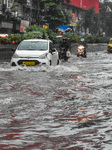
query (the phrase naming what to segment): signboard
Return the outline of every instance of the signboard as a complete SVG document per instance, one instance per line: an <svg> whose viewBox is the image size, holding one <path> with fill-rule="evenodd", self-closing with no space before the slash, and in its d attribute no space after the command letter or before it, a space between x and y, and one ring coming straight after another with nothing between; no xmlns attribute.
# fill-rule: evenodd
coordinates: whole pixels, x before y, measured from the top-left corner
<svg viewBox="0 0 112 150"><path fill-rule="evenodd" d="M70 14L72 15L72 21L76 21L77 15L74 13Z"/></svg>
<svg viewBox="0 0 112 150"><path fill-rule="evenodd" d="M47 29L49 27L46 25L42 25L44 26L42 27Z"/></svg>
<svg viewBox="0 0 112 150"><path fill-rule="evenodd" d="M68 26L59 26L56 28L59 35L66 34L68 34L69 32L69 34L73 32L73 26L66 25Z"/></svg>
<svg viewBox="0 0 112 150"><path fill-rule="evenodd" d="M20 27L20 32L26 32L26 27L29 26L29 21L23 20L21 20Z"/></svg>

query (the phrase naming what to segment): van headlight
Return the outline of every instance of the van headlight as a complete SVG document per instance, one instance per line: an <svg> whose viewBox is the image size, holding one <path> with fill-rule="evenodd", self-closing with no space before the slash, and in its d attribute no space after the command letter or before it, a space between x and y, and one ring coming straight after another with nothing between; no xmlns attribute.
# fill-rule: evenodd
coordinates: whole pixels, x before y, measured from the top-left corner
<svg viewBox="0 0 112 150"><path fill-rule="evenodd" d="M45 59L47 57L47 53L44 54L38 57L41 59Z"/></svg>
<svg viewBox="0 0 112 150"><path fill-rule="evenodd" d="M15 53L14 52L13 58L19 58L19 55L18 55Z"/></svg>

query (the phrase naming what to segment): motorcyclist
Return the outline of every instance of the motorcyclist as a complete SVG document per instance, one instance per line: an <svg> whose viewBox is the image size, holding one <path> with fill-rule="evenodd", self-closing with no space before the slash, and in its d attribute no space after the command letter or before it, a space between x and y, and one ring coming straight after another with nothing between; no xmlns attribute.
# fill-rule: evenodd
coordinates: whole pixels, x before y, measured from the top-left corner
<svg viewBox="0 0 112 150"><path fill-rule="evenodd" d="M87 46L86 42L84 38L80 38L82 39L80 40L79 45L83 45L86 49L87 47Z"/></svg>
<svg viewBox="0 0 112 150"><path fill-rule="evenodd" d="M85 47L84 52L86 55L86 50L87 46L86 42L84 38L81 38L80 43L79 41L79 45L83 45Z"/></svg>
<svg viewBox="0 0 112 150"><path fill-rule="evenodd" d="M70 44L68 42L67 38L63 38L63 39L59 46L59 59L64 59L66 62L71 55L70 50Z"/></svg>
<svg viewBox="0 0 112 150"><path fill-rule="evenodd" d="M68 41L67 43L67 38L63 38L62 42L60 44L59 49L63 48L61 47L65 48L66 51L69 50L70 47Z"/></svg>

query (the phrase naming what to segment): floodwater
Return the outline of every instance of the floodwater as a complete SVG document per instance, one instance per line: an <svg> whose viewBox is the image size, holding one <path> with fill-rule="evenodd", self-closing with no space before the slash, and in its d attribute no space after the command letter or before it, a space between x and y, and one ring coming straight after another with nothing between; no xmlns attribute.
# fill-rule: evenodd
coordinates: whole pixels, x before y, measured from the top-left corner
<svg viewBox="0 0 112 150"><path fill-rule="evenodd" d="M97 52L93 52L87 53L87 58L79 58L75 55L72 55L68 62L60 62L60 65L54 67L52 66L48 67L44 66L38 67L39 66L33 67L11 67L9 62L1 62L0 67L0 150L112 150L112 54L109 54L105 51L101 51Z"/></svg>

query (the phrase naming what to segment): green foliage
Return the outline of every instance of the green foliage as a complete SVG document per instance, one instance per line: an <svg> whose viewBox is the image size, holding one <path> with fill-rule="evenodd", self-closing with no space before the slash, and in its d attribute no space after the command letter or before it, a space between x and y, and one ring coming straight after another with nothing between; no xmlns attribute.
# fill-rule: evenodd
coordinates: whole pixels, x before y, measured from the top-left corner
<svg viewBox="0 0 112 150"><path fill-rule="evenodd" d="M27 33L26 34L31 38L37 38L38 39L39 38L44 39L48 39L49 37L46 31L48 29L42 28L40 28L40 27L36 25L31 25L33 26L28 26L26 29Z"/></svg>
<svg viewBox="0 0 112 150"><path fill-rule="evenodd" d="M107 36L111 36L112 34L112 1L106 0L104 0L104 3L100 3L99 8L99 12L100 22L100 26L106 34Z"/></svg>
<svg viewBox="0 0 112 150"><path fill-rule="evenodd" d="M103 31L104 32L106 33L106 36L111 36L112 34L112 2L108 0L104 0L104 2L103 3L99 3L99 13L95 13L94 10L94 8L90 8L89 10L85 10L83 14L83 20L84 22L83 24L85 31L88 27L89 29L91 34L95 34L99 35L103 34L101 32ZM102 29L102 31L101 30L99 29ZM96 39L99 40L101 39Z"/></svg>
<svg viewBox="0 0 112 150"><path fill-rule="evenodd" d="M108 43L110 38L111 37L103 37L95 35L88 35L83 37L87 43L93 44L94 43ZM70 38L72 43L79 43L79 42L82 37L83 36L79 36L75 34L66 34L68 35L64 35L64 37Z"/></svg>
<svg viewBox="0 0 112 150"><path fill-rule="evenodd" d="M9 38L7 37L5 38L0 38L0 44L11 44L11 42Z"/></svg>
<svg viewBox="0 0 112 150"><path fill-rule="evenodd" d="M94 43L98 40L96 36L92 35L88 35L86 38L86 42L89 43Z"/></svg>
<svg viewBox="0 0 112 150"><path fill-rule="evenodd" d="M52 32L54 31L50 29L40 28L39 26L35 25L33 26L27 27L26 31L28 31L24 34L13 34L5 38L0 38L0 43L3 44L12 44L14 40L15 44L19 44L22 40L27 39L49 39L53 41L55 43L59 43L60 39L55 37L57 36L56 32ZM87 35L84 37L87 43L107 43L109 41L110 37L104 37L98 36L94 34L92 35L88 35L87 37ZM78 43L82 37L77 35L78 34L73 33L71 34L66 34L62 36L65 37L69 38L72 43Z"/></svg>
<svg viewBox="0 0 112 150"><path fill-rule="evenodd" d="M88 27L89 29L91 34L97 34L97 33L99 29L100 23L99 14L95 13L94 8L93 8L89 9L89 10L84 12L83 16L84 20L84 25L83 23L84 26L85 31Z"/></svg>
<svg viewBox="0 0 112 150"><path fill-rule="evenodd" d="M8 38L10 41L10 43L13 43L14 40L15 44L17 44L21 42L21 34L13 34L8 37Z"/></svg>
<svg viewBox="0 0 112 150"><path fill-rule="evenodd" d="M58 4L60 4L60 1L62 3L67 2L65 3L70 3L72 1L70 0L41 0L41 1L46 3L50 2L54 2Z"/></svg>
<svg viewBox="0 0 112 150"><path fill-rule="evenodd" d="M25 34L24 33L24 38L27 39L40 39L38 38L42 39L42 33L38 31L31 31L33 32L29 32Z"/></svg>
<svg viewBox="0 0 112 150"><path fill-rule="evenodd" d="M80 41L80 37L76 34L72 33L74 34L67 34L63 36L69 38L70 38L72 42L77 43Z"/></svg>
<svg viewBox="0 0 112 150"><path fill-rule="evenodd" d="M57 34L50 29L48 28L46 31L50 40L52 40L54 43L56 39L55 38Z"/></svg>
<svg viewBox="0 0 112 150"><path fill-rule="evenodd" d="M24 34L13 34L5 38L1 38L0 41L1 44L12 44L14 42L15 44L19 44L22 40L27 39L49 39L53 41L54 42L55 42L55 38L57 34L50 29L40 28L40 27L36 25L33 25L26 28L26 30L27 32Z"/></svg>
<svg viewBox="0 0 112 150"><path fill-rule="evenodd" d="M70 11L64 10L63 11L65 18L65 25L67 24L71 24L70 23L72 19L72 16Z"/></svg>
<svg viewBox="0 0 112 150"><path fill-rule="evenodd" d="M60 25L62 25L69 24L71 20L71 18L70 13L65 12L67 11L62 10L60 3L62 3L65 1L63 0L48 0L50 1L46 0L41 0L43 1L46 8L48 8L48 9L45 16L45 20L47 20L48 25L49 23L50 30L51 28L54 32L56 28L56 27ZM67 2L67 3L71 1L68 0Z"/></svg>
<svg viewBox="0 0 112 150"><path fill-rule="evenodd" d="M107 43L109 41L110 37L103 37L95 35L88 35L86 38L86 42L89 43Z"/></svg>
<svg viewBox="0 0 112 150"><path fill-rule="evenodd" d="M37 25L31 25L33 26L29 26L26 28L26 32L29 32L36 31L40 30L40 27Z"/></svg>

